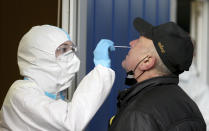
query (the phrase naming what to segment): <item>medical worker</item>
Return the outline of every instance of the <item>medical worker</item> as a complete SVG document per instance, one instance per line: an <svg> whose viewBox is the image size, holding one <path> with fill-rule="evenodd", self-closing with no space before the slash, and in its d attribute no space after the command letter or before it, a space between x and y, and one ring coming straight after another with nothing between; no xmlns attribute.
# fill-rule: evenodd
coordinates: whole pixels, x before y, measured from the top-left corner
<svg viewBox="0 0 209 131"><path fill-rule="evenodd" d="M76 46L71 40L68 34L61 29L50 25L44 25L40 26L36 26L30 29L21 39L18 50L18 62L20 73L24 78L24 80L18 80L13 83L8 92L1 109L0 118L0 131L6 131L10 130L15 131L83 131L88 123L102 104L109 93L113 84L115 77L115 73L110 67L110 61L108 54L108 50L114 50L113 42L109 40L101 40L94 51L94 58L95 68L85 76L78 86L72 98L71 102L67 102L64 93L67 88L71 88L74 75L79 69L80 61L75 54Z"/></svg>

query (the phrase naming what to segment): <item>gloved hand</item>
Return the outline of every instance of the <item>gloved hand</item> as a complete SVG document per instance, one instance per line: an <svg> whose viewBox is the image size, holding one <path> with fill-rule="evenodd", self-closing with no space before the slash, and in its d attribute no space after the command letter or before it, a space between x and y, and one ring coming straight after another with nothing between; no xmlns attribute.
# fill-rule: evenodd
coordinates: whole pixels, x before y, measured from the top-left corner
<svg viewBox="0 0 209 131"><path fill-rule="evenodd" d="M94 51L94 63L96 67L99 64L106 67L110 68L111 62L110 58L109 57L109 50L112 51L116 50L115 49L114 44L111 40L105 39L101 39L103 40L100 40L96 47Z"/></svg>

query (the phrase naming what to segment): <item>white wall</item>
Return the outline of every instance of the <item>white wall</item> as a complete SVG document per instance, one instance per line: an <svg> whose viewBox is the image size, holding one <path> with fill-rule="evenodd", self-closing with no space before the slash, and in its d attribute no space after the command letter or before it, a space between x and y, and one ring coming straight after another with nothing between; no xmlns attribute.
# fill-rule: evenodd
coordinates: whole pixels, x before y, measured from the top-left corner
<svg viewBox="0 0 209 131"><path fill-rule="evenodd" d="M177 20L177 0L170 0L170 21L176 22Z"/></svg>
<svg viewBox="0 0 209 131"><path fill-rule="evenodd" d="M197 65L198 69L198 73L201 78L205 83L209 84L209 1L207 0L194 0L191 5L192 6L191 9L191 36L196 42L197 53L194 59L193 63ZM176 22L177 20L177 0L170 0L171 7L170 10L170 20Z"/></svg>
<svg viewBox="0 0 209 131"><path fill-rule="evenodd" d="M208 40L207 40L208 47L207 47L207 83L209 85L209 60L208 60L209 59L209 38L208 38L209 36L207 36ZM208 15L208 19L207 22L209 24L209 3L207 4L207 15ZM209 25L208 25L207 31L208 30L208 33L209 33ZM208 34L209 35L209 34Z"/></svg>
<svg viewBox="0 0 209 131"><path fill-rule="evenodd" d="M209 41L208 37L209 29L208 7L209 7L208 1L199 1L201 0L192 2L191 23L191 34L192 38L196 41L197 54L196 55L196 61L195 61L197 65L199 77L206 83L209 83L209 62L208 57L209 59L209 52L208 54L209 47L208 45Z"/></svg>

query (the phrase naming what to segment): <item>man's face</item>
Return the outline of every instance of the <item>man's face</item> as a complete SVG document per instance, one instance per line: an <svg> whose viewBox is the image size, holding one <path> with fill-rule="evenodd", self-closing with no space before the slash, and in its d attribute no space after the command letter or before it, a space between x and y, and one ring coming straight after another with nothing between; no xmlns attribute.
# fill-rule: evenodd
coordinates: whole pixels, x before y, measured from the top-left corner
<svg viewBox="0 0 209 131"><path fill-rule="evenodd" d="M145 58L147 54L146 54L150 48L151 45L149 45L153 43L152 42L151 40L146 38L142 36L138 38L139 39L134 40L129 43L131 47L130 51L128 53L122 63L122 67L127 71L134 70L134 69L139 61L140 61L144 58Z"/></svg>

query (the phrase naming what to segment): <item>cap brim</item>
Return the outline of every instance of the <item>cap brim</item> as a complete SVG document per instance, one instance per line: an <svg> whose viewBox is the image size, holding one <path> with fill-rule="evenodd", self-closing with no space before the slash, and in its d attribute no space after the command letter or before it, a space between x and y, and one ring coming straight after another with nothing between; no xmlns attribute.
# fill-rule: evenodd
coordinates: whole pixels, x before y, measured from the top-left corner
<svg viewBox="0 0 209 131"><path fill-rule="evenodd" d="M148 38L152 39L152 30L153 26L149 23L142 19L138 17L136 19L135 17L133 24L135 28L140 34L140 36L144 36Z"/></svg>

